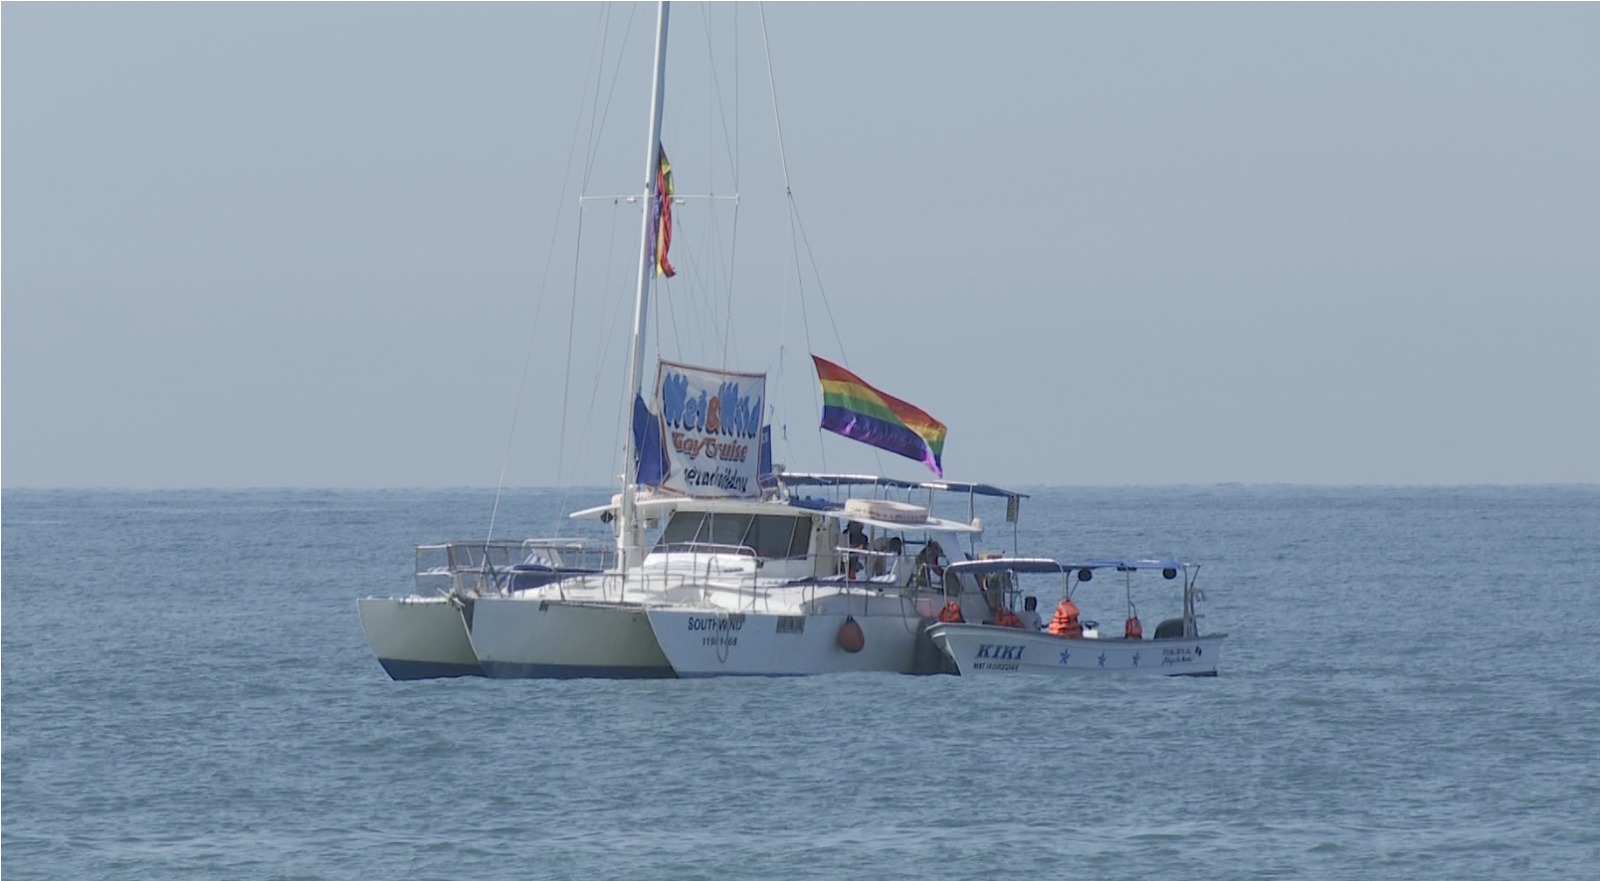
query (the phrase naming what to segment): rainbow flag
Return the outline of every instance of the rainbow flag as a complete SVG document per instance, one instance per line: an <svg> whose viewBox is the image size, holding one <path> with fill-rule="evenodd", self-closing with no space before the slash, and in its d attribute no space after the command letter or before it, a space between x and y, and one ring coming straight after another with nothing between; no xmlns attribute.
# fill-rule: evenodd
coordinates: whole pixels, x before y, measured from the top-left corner
<svg viewBox="0 0 1600 881"><path fill-rule="evenodd" d="M655 251L658 275L671 278L675 275L675 270L668 260L672 234L671 206L674 190L671 165L662 145L658 143L658 172L656 202L656 226L657 236L655 244Z"/></svg>
<svg viewBox="0 0 1600 881"><path fill-rule="evenodd" d="M923 463L942 478L942 450L946 434L945 425L914 405L875 389L848 370L817 356L812 355L823 392L824 404L821 427L850 438Z"/></svg>

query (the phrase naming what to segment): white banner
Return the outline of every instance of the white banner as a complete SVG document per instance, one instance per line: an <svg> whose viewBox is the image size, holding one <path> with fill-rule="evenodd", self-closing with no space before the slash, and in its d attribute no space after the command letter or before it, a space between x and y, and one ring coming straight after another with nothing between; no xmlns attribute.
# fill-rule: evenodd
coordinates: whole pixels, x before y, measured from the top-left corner
<svg viewBox="0 0 1600 881"><path fill-rule="evenodd" d="M765 374L735 373L662 361L659 368L655 408L661 419L668 466L663 488L698 497L759 497L759 440L764 404Z"/></svg>

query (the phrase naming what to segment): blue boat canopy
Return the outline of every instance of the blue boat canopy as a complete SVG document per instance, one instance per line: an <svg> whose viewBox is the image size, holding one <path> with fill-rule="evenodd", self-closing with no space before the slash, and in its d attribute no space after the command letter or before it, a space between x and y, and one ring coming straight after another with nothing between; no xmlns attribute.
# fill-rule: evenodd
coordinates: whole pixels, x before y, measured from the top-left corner
<svg viewBox="0 0 1600 881"><path fill-rule="evenodd" d="M1183 569L1191 568L1191 564L1175 560L1142 559L1136 560L1114 560L1104 559L1075 563L1063 562L1048 558L994 558L951 563L947 570L965 574L981 575L1002 572L1035 573L1065 573L1085 569L1113 569L1120 571Z"/></svg>
<svg viewBox="0 0 1600 881"><path fill-rule="evenodd" d="M785 472L774 475L776 481L788 486L877 486L904 489L922 489L970 494L1002 498L1029 498L1027 494L1008 490L987 484L958 482L944 480L922 481L908 481L883 476L794 472Z"/></svg>
<svg viewBox="0 0 1600 881"><path fill-rule="evenodd" d="M1144 559L1128 560L1100 559L1078 564L1073 568L1088 568L1092 569L1111 568L1121 571L1136 571L1142 569L1149 569L1158 570L1190 568L1197 565L1171 559Z"/></svg>

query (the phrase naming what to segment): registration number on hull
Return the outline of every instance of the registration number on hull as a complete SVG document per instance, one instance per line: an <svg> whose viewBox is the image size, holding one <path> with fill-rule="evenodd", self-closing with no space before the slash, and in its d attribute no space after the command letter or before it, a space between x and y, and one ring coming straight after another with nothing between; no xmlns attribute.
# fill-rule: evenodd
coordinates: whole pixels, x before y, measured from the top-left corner
<svg viewBox="0 0 1600 881"><path fill-rule="evenodd" d="M1004 644L980 644L974 657L973 670L1014 671L1019 670L1019 663L1027 646Z"/></svg>

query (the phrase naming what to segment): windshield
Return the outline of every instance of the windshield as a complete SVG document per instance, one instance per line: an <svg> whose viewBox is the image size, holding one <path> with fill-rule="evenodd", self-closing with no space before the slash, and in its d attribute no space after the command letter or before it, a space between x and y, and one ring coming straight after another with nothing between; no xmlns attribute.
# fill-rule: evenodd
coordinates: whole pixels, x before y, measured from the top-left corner
<svg viewBox="0 0 1600 881"><path fill-rule="evenodd" d="M684 550L688 546L699 544L751 548L759 558L770 559L805 556L808 550L811 519L806 516L678 511L670 518L655 547L655 551Z"/></svg>

